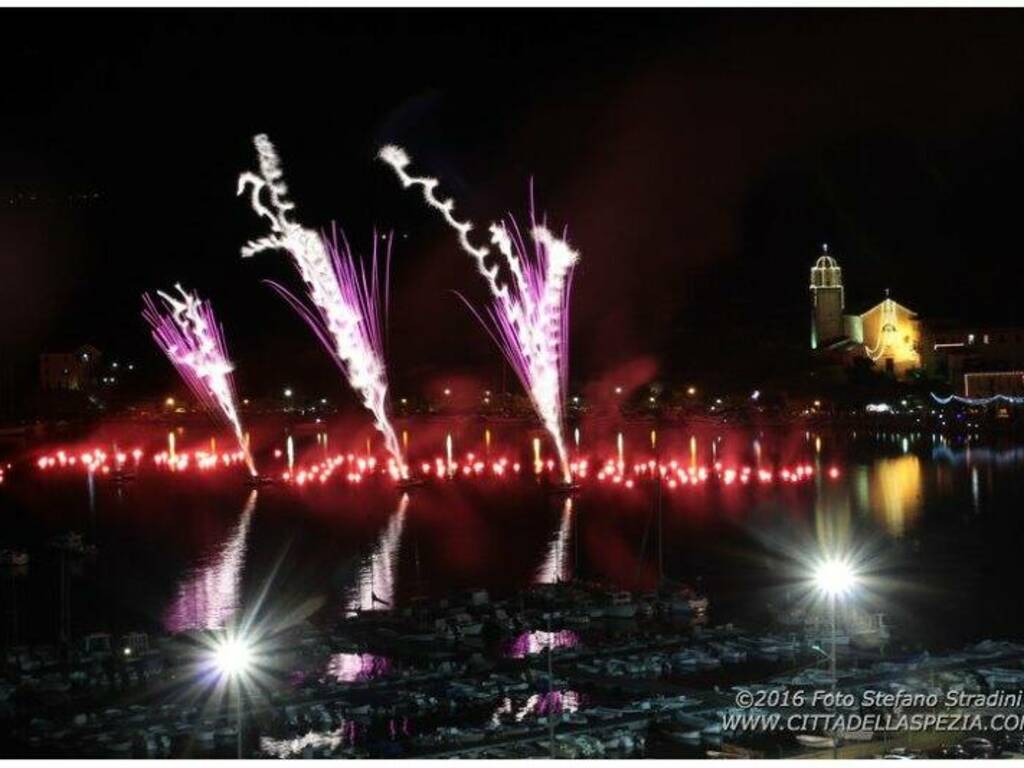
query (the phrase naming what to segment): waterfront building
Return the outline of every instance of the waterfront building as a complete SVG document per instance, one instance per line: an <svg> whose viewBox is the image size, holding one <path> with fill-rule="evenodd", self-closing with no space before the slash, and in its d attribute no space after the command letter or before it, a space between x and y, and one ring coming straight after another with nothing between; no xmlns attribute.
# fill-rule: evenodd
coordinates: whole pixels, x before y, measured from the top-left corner
<svg viewBox="0 0 1024 768"><path fill-rule="evenodd" d="M849 365L859 358L868 360L876 369L902 379L915 371L947 380L956 393L969 397L983 398L998 394L1024 397L1024 327L965 325L936 318L924 318L886 293L881 301L859 314L845 313L846 299L842 271L837 259L823 245L823 251L810 270L811 318L811 348Z"/></svg>
<svg viewBox="0 0 1024 768"><path fill-rule="evenodd" d="M835 257L829 254L827 245L811 270L810 284L811 300L811 349L835 352L850 360L859 357L868 358L875 367L900 377L921 366L920 341L921 329L917 313L891 298L887 291L883 300L860 314L844 314L845 298L841 269Z"/></svg>
<svg viewBox="0 0 1024 768"><path fill-rule="evenodd" d="M40 386L45 391L84 391L94 385L101 358L101 352L93 346L86 344L71 352L45 352L40 355Z"/></svg>

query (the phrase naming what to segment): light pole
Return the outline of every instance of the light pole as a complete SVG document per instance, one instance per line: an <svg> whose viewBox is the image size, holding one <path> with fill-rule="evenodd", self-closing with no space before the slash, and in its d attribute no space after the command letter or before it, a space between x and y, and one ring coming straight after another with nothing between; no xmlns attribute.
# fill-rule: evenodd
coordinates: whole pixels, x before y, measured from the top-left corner
<svg viewBox="0 0 1024 768"><path fill-rule="evenodd" d="M547 655L548 677L548 702L547 713L549 728L549 755L550 759L555 759L555 729L554 712L555 700L553 682L553 661L552 657L553 637L551 627L551 613L545 613L547 632Z"/></svg>
<svg viewBox="0 0 1024 768"><path fill-rule="evenodd" d="M243 719L242 680L247 674L250 668L252 660L252 651L248 642L240 636L230 636L223 639L214 649L213 660L216 667L221 676L226 679L228 686L234 686L236 697L237 739L237 758L242 760L242 731Z"/></svg>
<svg viewBox="0 0 1024 768"><path fill-rule="evenodd" d="M837 671L837 629L836 612L837 600L850 592L856 584L857 578L855 571L848 561L832 557L821 562L815 570L814 579L819 590L827 597L829 604L831 639L830 672L833 713L836 707ZM837 759L837 744L835 735L833 735L833 759Z"/></svg>

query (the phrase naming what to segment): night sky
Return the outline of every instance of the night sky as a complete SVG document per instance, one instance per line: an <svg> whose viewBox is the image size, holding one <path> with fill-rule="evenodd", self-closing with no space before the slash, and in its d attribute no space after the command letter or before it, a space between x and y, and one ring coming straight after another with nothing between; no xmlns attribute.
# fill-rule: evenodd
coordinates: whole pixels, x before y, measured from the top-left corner
<svg viewBox="0 0 1024 768"><path fill-rule="evenodd" d="M411 152L417 170L439 176L464 215L482 225L507 212L525 216L531 175L539 206L583 254L573 294L572 378L577 383L618 376L623 366L651 360L665 378L727 375L745 381L771 373L808 344L808 269L826 240L844 268L849 311L861 311L881 300L884 290L923 315L987 323L1024 323L1018 303L1021 184L1024 168L1024 14L1017 11L406 11L7 11L0 12L0 345L8 378L35 383L37 353L92 342L112 357L135 360L153 385L173 380L173 369L156 354L140 316L140 293L182 282L212 299L226 330L243 392L277 391L284 383L333 396L346 390L308 329L261 280L270 277L298 289L298 278L284 253L241 260L238 247L266 230L235 190L238 173L255 167L251 134L267 131L280 150L300 222L318 227L337 220L359 252L366 252L375 228L395 231L389 353L395 390L419 387L451 374L498 382L502 368L491 342L450 288L482 303L483 285L449 229L373 157L381 143L399 142Z"/></svg>

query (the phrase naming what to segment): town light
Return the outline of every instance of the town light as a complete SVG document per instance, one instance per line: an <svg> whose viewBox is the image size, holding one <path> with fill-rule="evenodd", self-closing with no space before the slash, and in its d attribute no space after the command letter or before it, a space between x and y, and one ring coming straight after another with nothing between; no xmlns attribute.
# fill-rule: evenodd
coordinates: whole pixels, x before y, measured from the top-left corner
<svg viewBox="0 0 1024 768"><path fill-rule="evenodd" d="M283 390L283 394L285 398L291 398L293 395L293 390L289 387L287 387Z"/></svg>

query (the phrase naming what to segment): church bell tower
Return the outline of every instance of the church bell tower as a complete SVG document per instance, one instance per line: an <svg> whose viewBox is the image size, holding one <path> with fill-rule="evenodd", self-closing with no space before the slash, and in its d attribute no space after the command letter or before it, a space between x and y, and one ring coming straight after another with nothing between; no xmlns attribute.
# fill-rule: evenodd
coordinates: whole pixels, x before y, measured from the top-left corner
<svg viewBox="0 0 1024 768"><path fill-rule="evenodd" d="M844 293L841 270L836 260L829 255L827 243L823 248L823 252L810 271L811 313L811 349L818 349L844 336L843 325Z"/></svg>

